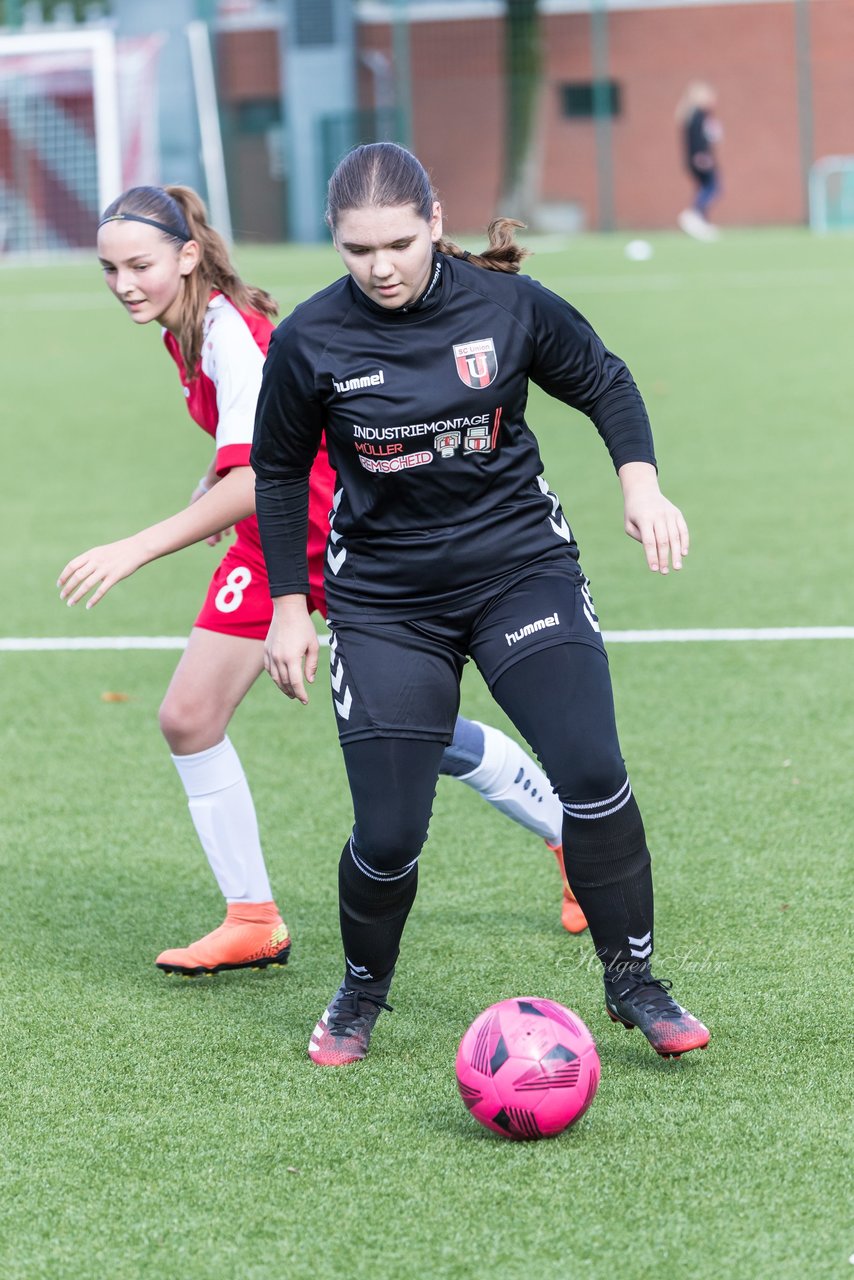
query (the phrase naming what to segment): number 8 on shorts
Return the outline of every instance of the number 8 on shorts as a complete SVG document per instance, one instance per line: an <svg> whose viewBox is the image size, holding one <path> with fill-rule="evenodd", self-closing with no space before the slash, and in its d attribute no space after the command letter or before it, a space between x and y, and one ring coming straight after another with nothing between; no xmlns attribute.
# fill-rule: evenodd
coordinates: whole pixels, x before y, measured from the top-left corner
<svg viewBox="0 0 854 1280"><path fill-rule="evenodd" d="M228 574L224 584L217 593L215 599L215 606L221 613L231 613L239 608L243 600L243 593L252 581L252 576L248 568L242 566L232 569Z"/></svg>

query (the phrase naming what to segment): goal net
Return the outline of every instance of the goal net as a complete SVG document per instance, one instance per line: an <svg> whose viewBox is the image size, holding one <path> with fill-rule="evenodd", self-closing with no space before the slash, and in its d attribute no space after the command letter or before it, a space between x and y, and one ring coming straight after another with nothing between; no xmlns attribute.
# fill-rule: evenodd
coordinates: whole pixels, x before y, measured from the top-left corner
<svg viewBox="0 0 854 1280"><path fill-rule="evenodd" d="M158 37L117 41L109 29L2 36L0 40L0 253L32 253L92 246L98 213L127 186L158 181L156 65L160 41Z"/></svg>

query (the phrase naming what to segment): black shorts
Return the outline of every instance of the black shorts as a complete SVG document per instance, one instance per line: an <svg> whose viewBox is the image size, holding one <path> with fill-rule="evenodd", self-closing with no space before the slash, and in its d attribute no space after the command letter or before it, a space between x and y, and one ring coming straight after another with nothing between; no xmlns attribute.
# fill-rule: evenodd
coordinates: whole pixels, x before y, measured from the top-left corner
<svg viewBox="0 0 854 1280"><path fill-rule="evenodd" d="M588 584L579 568L557 570L552 564L522 576L491 601L440 616L400 622L364 621L331 623L330 666L333 698L341 743L376 737L409 738L450 743L459 706L460 679L466 660L472 656L491 691L501 674L529 655L565 643L590 645L604 654L604 647Z"/></svg>

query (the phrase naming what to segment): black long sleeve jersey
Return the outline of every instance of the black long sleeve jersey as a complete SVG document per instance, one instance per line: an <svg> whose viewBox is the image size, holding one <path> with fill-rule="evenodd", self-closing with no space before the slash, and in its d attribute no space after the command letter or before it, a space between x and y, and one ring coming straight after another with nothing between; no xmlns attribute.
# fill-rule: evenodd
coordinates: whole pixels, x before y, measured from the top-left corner
<svg viewBox="0 0 854 1280"><path fill-rule="evenodd" d="M558 499L545 482L537 442L524 419L529 381L592 418L618 468L628 461L656 462L645 404L625 364L605 348L591 326L571 305L529 277L495 272L437 253L429 287L420 300L407 309L385 310L370 300L347 275L299 306L273 333L258 402L251 462L256 474L257 515L273 596L309 592L306 547L309 471L323 432L337 477L326 566L326 593L332 620L378 615L390 620L424 617L489 598L533 563L579 557Z"/></svg>
<svg viewBox="0 0 854 1280"><path fill-rule="evenodd" d="M695 158L699 153L710 154L714 160L712 141L707 130L707 124L708 114L703 110L697 107L692 113L685 124L684 133L685 157L688 168L699 176L705 176L708 170L697 166Z"/></svg>

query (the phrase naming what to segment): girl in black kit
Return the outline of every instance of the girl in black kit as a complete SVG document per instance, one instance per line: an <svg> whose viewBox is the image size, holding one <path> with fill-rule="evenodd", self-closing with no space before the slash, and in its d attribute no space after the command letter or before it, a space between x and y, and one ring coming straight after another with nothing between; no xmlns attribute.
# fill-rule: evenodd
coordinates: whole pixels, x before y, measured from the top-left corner
<svg viewBox="0 0 854 1280"><path fill-rule="evenodd" d="M630 372L568 303L518 271L524 251L513 243L514 223L499 218L489 229L489 249L473 256L442 238L442 213L426 172L414 156L393 143L357 147L342 160L329 182L327 218L348 274L300 306L273 334L258 403L253 451L258 518L275 608L264 664L285 695L303 702L317 667L317 638L307 611L306 529L309 471L324 430L337 480L326 572L333 698L354 807L355 824L339 863L340 919L346 964L345 979L313 1032L308 1053L320 1065L342 1065L365 1057L376 1018L386 1003L403 929L416 892L418 858L427 833L440 759L453 733L463 664L473 656L495 698L535 751L563 804L563 844L566 869L604 967L606 1008L612 1019L640 1029L664 1057L707 1045L708 1032L651 973L653 892L644 827L619 750L607 660L590 592L564 512L543 476L538 446L524 418L529 381L591 417L608 448L623 489L626 531L642 543L650 570L679 569L689 544L685 520L659 490L648 415Z"/></svg>
<svg viewBox="0 0 854 1280"><path fill-rule="evenodd" d="M692 207L681 212L678 219L679 226L688 234L703 240L713 240L719 237L718 229L709 221L709 209L720 193L720 180L716 156L716 145L722 138L721 126L716 114L717 96L712 86L696 80L688 86L677 108L676 118L681 131L685 163L695 185L695 197Z"/></svg>

